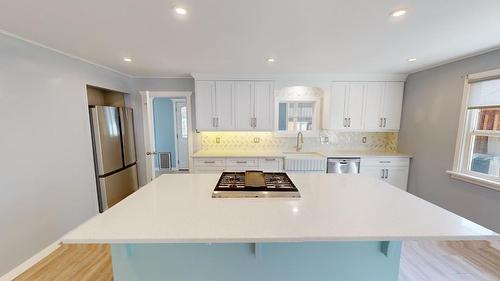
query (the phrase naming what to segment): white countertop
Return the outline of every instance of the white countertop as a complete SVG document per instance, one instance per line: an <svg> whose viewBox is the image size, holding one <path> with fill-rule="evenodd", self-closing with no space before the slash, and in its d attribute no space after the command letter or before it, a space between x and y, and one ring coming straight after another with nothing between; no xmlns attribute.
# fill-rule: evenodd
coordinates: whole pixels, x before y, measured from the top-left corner
<svg viewBox="0 0 500 281"><path fill-rule="evenodd" d="M210 198L220 174L167 174L161 176L104 213L94 217L63 237L63 243L196 243L334 241L369 240L381 241L388 240L442 239L451 240L484 239L498 239L500 236L481 226L379 180L360 175L348 174L288 174L301 193L302 199L271 198L250 198L244 199Z"/></svg>
<svg viewBox="0 0 500 281"><path fill-rule="evenodd" d="M193 154L193 157L197 158L214 157L243 157L247 158L252 157L260 158L267 157L284 157L286 156L283 151L276 151L278 150L268 151L264 150L258 151L234 151L230 150L226 151L215 151L209 150L207 151L199 151ZM397 152L373 151L365 151L325 150L320 150L318 151L303 151L306 152L310 152L319 154L326 158L327 157L394 157L412 157L411 155L403 153Z"/></svg>

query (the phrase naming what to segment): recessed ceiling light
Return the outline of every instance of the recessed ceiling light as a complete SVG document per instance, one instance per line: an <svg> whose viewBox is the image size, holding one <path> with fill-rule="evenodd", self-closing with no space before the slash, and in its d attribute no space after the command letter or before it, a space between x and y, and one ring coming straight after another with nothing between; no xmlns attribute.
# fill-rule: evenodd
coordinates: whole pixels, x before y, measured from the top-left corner
<svg viewBox="0 0 500 281"><path fill-rule="evenodd" d="M268 62L272 62L270 63L275 62L275 59L273 58L267 58L266 61Z"/></svg>
<svg viewBox="0 0 500 281"><path fill-rule="evenodd" d="M130 58L124 58L122 59L126 62L132 62L132 59Z"/></svg>
<svg viewBox="0 0 500 281"><path fill-rule="evenodd" d="M418 59L414 58L410 58L406 61L410 62L414 62Z"/></svg>
<svg viewBox="0 0 500 281"><path fill-rule="evenodd" d="M175 12L180 15L185 15L187 14L187 10L185 8L179 7L175 7Z"/></svg>
<svg viewBox="0 0 500 281"><path fill-rule="evenodd" d="M394 17L400 17L406 14L408 12L404 9L399 9L401 10L396 10L390 13L391 16Z"/></svg>

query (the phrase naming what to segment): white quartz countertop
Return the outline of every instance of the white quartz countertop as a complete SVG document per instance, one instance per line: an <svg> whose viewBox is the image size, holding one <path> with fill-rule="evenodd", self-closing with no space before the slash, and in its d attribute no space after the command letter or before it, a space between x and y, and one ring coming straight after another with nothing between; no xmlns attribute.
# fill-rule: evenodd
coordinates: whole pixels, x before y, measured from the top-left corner
<svg viewBox="0 0 500 281"><path fill-rule="evenodd" d="M268 151L264 150L260 151L230 151L199 151L193 154L193 157L197 158L214 157L246 157L244 158L253 157L257 158L270 157L287 157L286 152L280 151ZM347 151L341 150L337 151L333 150L321 150L317 151L304 151L304 153L310 152L315 153L321 155L326 158L329 157L396 157L412 157L411 155L403 153L397 152L373 151Z"/></svg>
<svg viewBox="0 0 500 281"><path fill-rule="evenodd" d="M481 226L379 180L355 174L288 174L300 191L302 198L297 199L273 198L211 198L211 194L219 178L219 174L167 174L161 176L107 211L92 218L63 237L63 243L219 243L242 242L276 242L389 240L442 239L450 240L485 239L498 239L500 236Z"/></svg>

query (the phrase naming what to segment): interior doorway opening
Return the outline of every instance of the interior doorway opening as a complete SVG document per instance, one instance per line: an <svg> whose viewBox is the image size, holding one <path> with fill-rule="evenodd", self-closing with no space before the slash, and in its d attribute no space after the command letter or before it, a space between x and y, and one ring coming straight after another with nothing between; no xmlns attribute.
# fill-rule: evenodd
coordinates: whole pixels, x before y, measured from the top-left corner
<svg viewBox="0 0 500 281"><path fill-rule="evenodd" d="M191 92L141 92L143 99L145 123L144 125L147 133L145 134L146 168L148 174L147 178L148 182L162 174L168 173L189 172L190 164L190 156L192 152L191 99Z"/></svg>

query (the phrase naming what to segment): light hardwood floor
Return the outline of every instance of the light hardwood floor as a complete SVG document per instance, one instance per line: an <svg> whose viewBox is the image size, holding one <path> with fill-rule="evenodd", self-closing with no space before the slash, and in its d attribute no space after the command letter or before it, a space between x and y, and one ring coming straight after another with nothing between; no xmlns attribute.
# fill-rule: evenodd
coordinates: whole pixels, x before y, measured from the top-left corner
<svg viewBox="0 0 500 281"><path fill-rule="evenodd" d="M399 281L500 281L500 251L490 247L489 243L484 241L463 241L445 242L423 241L416 242L411 241L403 243ZM112 273L110 251L109 245L63 245L50 255L15 279L16 281L23 280L51 281L76 280L103 281L112 280Z"/></svg>

